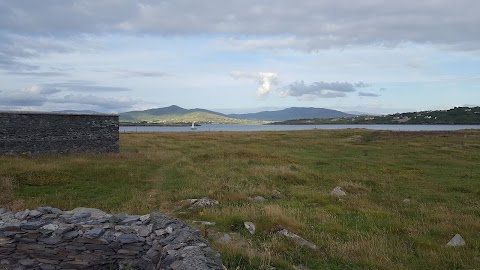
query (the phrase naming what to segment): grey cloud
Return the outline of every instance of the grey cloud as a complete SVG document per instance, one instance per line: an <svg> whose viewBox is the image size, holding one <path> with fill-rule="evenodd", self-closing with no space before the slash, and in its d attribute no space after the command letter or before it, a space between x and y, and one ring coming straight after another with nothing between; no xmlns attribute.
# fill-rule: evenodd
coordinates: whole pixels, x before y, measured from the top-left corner
<svg viewBox="0 0 480 270"><path fill-rule="evenodd" d="M357 88L366 87L370 85L362 82L355 83L343 82L334 82L330 83L326 82L315 82L309 85L305 84L304 81L297 81L287 86L282 88L280 91L281 96L288 96L299 97L303 99L312 100L316 98L330 98L345 97L347 93L353 92L357 91Z"/></svg>
<svg viewBox="0 0 480 270"><path fill-rule="evenodd" d="M80 49L82 42L76 39L65 41L58 40L51 37L47 37L35 36L36 37L23 36L16 34L9 34L4 31L0 31L0 69L5 70L10 74L14 75L29 76L67 76L68 74L64 72L58 72L58 67L50 67L51 70L57 70L55 71L50 71L40 70L40 66L27 63L27 60L35 58L46 54L71 52Z"/></svg>
<svg viewBox="0 0 480 270"><path fill-rule="evenodd" d="M369 92L359 92L358 94L359 96L368 97L378 97L382 95L378 94Z"/></svg>
<svg viewBox="0 0 480 270"><path fill-rule="evenodd" d="M71 94L65 96L61 98L51 100L51 102L60 103L77 104L92 105L96 106L101 107L108 110L115 110L119 109L130 108L140 102L133 100L130 98L108 98L95 96L93 95Z"/></svg>
<svg viewBox="0 0 480 270"><path fill-rule="evenodd" d="M14 91L0 91L0 108L13 108L18 109L36 107L42 107L47 104L80 105L88 106L90 108L95 107L101 110L110 110L129 109L142 101L132 99L128 97L101 97L93 95L74 94L60 95L65 90L52 86L54 85L35 85L27 88ZM116 87L102 87L110 91Z"/></svg>
<svg viewBox="0 0 480 270"><path fill-rule="evenodd" d="M354 84L353 83L354 87L359 88L369 87L372 85L362 82L358 82Z"/></svg>
<svg viewBox="0 0 480 270"><path fill-rule="evenodd" d="M67 82L57 83L43 84L44 87L55 88L63 91L82 92L118 92L131 91L131 89L123 87L101 86L95 84L95 83L87 81L69 81Z"/></svg>
<svg viewBox="0 0 480 270"><path fill-rule="evenodd" d="M7 73L11 75L25 76L29 76L48 77L69 76L69 74L64 72L46 71L10 71Z"/></svg>
<svg viewBox="0 0 480 270"><path fill-rule="evenodd" d="M26 88L15 91L0 91L0 106L40 106L44 104L48 100L48 96L60 92L54 89L49 89L38 86L34 86Z"/></svg>
<svg viewBox="0 0 480 270"><path fill-rule="evenodd" d="M4 1L0 6L0 28L7 32L23 35L45 35L64 36L81 34L126 33L170 34L175 35L206 34L217 34L238 37L266 36L266 38L253 39L243 44L256 48L290 48L304 50L313 50L338 46L374 44L374 45L393 46L406 42L427 43L458 50L478 50L480 42L480 17L478 13L480 2L473 0L441 1L419 1L415 0L395 1L350 1L346 0L332 1L328 0L306 1L280 0L275 1L263 0L228 1L218 0L205 1L189 0L166 0L162 1L146 0L98 0L68 1L44 0L42 1Z"/></svg>
<svg viewBox="0 0 480 270"><path fill-rule="evenodd" d="M169 75L168 73L156 71L128 71L123 74L126 74L127 76L138 77L164 77Z"/></svg>

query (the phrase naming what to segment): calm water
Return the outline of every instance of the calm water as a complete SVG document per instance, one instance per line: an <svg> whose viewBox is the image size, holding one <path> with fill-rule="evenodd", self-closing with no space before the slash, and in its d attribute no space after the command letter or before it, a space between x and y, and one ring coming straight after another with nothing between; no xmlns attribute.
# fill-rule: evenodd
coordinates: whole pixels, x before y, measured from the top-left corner
<svg viewBox="0 0 480 270"><path fill-rule="evenodd" d="M190 126L174 127L152 126L120 126L120 132L188 132L223 131L278 131L301 130L307 130L320 129L329 130L338 129L361 128L376 130L410 131L448 131L466 129L480 129L480 125L330 125L332 124L326 125L238 125L216 124L204 124L204 125L197 127L197 129L192 131Z"/></svg>

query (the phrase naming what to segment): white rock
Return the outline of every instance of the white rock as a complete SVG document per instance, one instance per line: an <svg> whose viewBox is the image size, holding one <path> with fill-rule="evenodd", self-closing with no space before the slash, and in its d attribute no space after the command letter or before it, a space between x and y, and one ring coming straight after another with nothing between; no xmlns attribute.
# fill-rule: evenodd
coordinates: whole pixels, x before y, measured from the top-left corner
<svg viewBox="0 0 480 270"><path fill-rule="evenodd" d="M460 234L456 234L446 245L447 246L451 246L453 247L458 246L462 246L466 245L465 241L464 240Z"/></svg>
<svg viewBox="0 0 480 270"><path fill-rule="evenodd" d="M244 225L247 230L252 234L254 234L256 230L256 229L255 225L251 222L244 222Z"/></svg>
<svg viewBox="0 0 480 270"><path fill-rule="evenodd" d="M338 186L336 187L331 191L331 195L338 196L344 196L348 194L344 191L343 191L341 187Z"/></svg>
<svg viewBox="0 0 480 270"><path fill-rule="evenodd" d="M148 214L140 216L140 220L143 224L144 223L150 219L150 214Z"/></svg>
<svg viewBox="0 0 480 270"><path fill-rule="evenodd" d="M278 233L287 237L291 238L300 245L309 247L309 248L313 249L317 249L317 246L314 244L295 234L286 229L281 229L283 230L278 231Z"/></svg>
<svg viewBox="0 0 480 270"><path fill-rule="evenodd" d="M261 196L257 196L253 197L248 197L249 200L256 202L264 202L268 201L267 199Z"/></svg>
<svg viewBox="0 0 480 270"><path fill-rule="evenodd" d="M40 228L47 230L53 231L58 229L60 227L56 224L48 224L43 226Z"/></svg>
<svg viewBox="0 0 480 270"><path fill-rule="evenodd" d="M232 239L231 238L229 234L225 234L218 240L221 242L226 244L230 243Z"/></svg>
<svg viewBox="0 0 480 270"><path fill-rule="evenodd" d="M168 226L165 230L166 233L171 234L173 233L173 228L170 226Z"/></svg>
<svg viewBox="0 0 480 270"><path fill-rule="evenodd" d="M404 199L403 202L406 203L410 203L411 201L411 200L407 198L408 199Z"/></svg>

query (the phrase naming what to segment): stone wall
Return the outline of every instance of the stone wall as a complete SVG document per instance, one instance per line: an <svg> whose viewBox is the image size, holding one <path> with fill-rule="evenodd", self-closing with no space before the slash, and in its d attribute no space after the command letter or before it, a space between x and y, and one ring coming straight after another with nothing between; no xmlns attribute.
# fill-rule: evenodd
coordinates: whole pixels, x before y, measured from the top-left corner
<svg viewBox="0 0 480 270"><path fill-rule="evenodd" d="M98 209L86 208L77 208L71 211L62 211L58 209L49 207L41 207L35 210L27 210L15 213L0 208L0 269L40 269L45 270L68 269L180 269L184 270L195 269L224 269L219 253L213 250L205 239L200 237L198 229L187 225L179 220L159 213L152 213L144 216L122 214L110 215Z"/></svg>
<svg viewBox="0 0 480 270"><path fill-rule="evenodd" d="M25 112L0 112L0 154L11 154L32 153L36 154L51 153L94 152L119 152L119 124L118 115L94 114L73 114L51 113Z"/></svg>

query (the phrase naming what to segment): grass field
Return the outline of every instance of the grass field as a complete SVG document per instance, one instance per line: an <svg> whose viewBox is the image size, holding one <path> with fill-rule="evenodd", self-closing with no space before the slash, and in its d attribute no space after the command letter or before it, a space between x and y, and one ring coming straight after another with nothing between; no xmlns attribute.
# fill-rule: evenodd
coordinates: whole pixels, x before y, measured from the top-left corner
<svg viewBox="0 0 480 270"><path fill-rule="evenodd" d="M80 206L99 208L111 213L122 212L137 214L159 211L181 218L186 221L201 220L215 222L214 227L201 228L222 255L225 265L230 269L340 269L480 269L480 131L430 132L403 132L352 130L330 131L321 130L303 131L238 133L226 132L197 132L179 133L121 134L121 154L86 154L42 156L0 157L0 206L16 210L48 205L67 210ZM219 200L220 206L193 211L177 207L182 199L207 197ZM286 228L319 246L317 250L299 246L291 240L273 233L277 228ZM461 248L444 246L456 233L461 233L467 244ZM349 194L341 198L330 195L330 190L339 185ZM257 225L257 234L251 235L243 226L243 221L251 221ZM234 241L226 244L216 241L225 233L230 233ZM247 199L254 196L262 196L270 200L266 202L257 202ZM277 190L281 193L281 199L271 199Z"/></svg>

